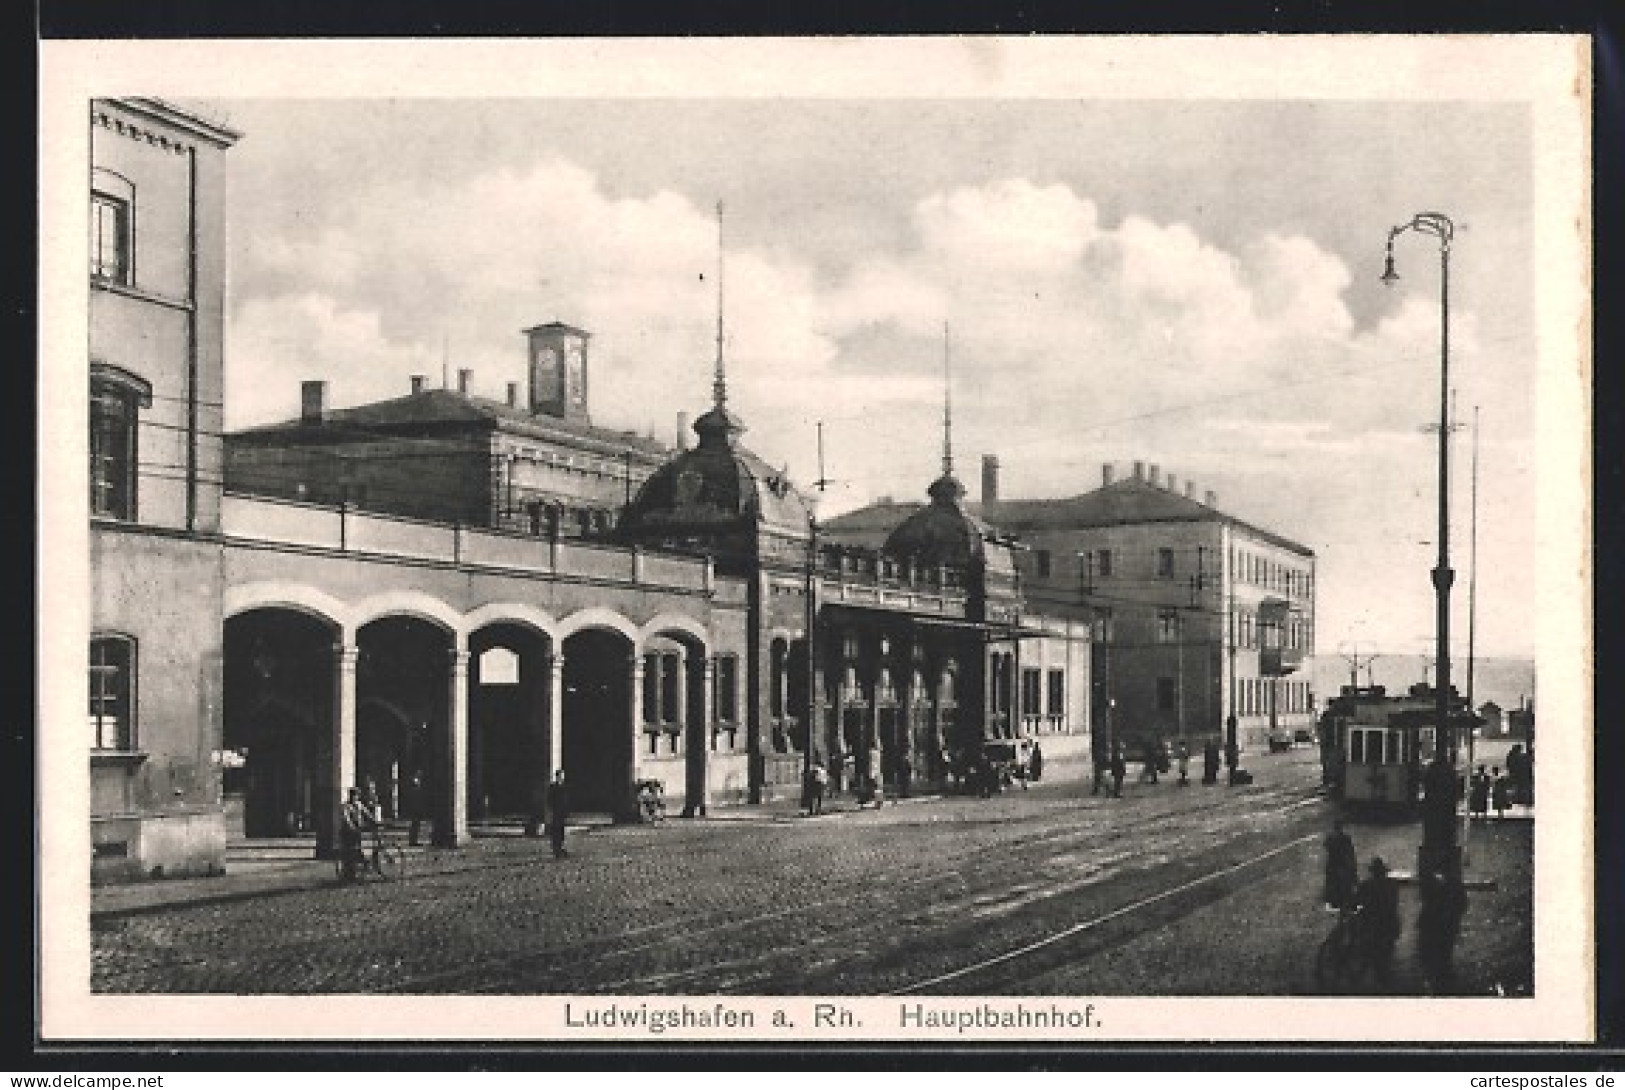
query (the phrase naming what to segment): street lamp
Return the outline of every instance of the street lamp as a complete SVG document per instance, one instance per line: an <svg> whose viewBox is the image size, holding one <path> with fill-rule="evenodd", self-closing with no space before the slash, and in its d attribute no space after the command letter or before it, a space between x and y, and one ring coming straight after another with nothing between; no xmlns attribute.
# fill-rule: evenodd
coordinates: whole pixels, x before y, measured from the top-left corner
<svg viewBox="0 0 1625 1090"><path fill-rule="evenodd" d="M1450 592L1454 576L1449 560L1449 460L1450 424L1449 401L1449 316L1448 299L1450 247L1454 231L1453 222L1442 213L1424 212L1389 230L1383 282L1390 284L1399 279L1394 267L1393 245L1396 238L1408 230L1431 235L1439 240L1441 271L1441 349L1438 466L1438 557L1431 576L1436 595L1436 648L1435 721L1439 739L1445 739L1449 723L1450 663ZM1455 801L1455 774L1446 757L1450 747L1437 743L1426 781L1428 789L1424 820L1424 837L1420 855L1424 864L1459 867L1454 818Z"/></svg>

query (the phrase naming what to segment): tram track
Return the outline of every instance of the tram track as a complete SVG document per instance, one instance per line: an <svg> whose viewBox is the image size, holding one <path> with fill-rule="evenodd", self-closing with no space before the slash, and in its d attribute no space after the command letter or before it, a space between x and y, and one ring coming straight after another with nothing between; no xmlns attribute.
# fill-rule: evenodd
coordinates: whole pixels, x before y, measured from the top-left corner
<svg viewBox="0 0 1625 1090"><path fill-rule="evenodd" d="M981 854L973 850L951 860L938 859L932 869L901 884L894 879L875 889L844 883L825 898L743 918L732 916L701 929L666 920L664 935L642 943L603 951L591 959L596 973L588 990L596 994L769 994L820 990L806 982L823 977L837 984L854 951L866 951L873 968L913 966L910 949L923 942L939 952L947 944L932 938L968 921L974 926L998 927L1002 921L1053 908L1056 903L1116 880L1143 881L1147 872L1129 842L1168 824L1188 824L1205 815L1222 827L1235 813L1223 804L1163 811L1133 825L1110 830L1107 845L1094 844L1095 854L1076 876L1012 883L1002 868L966 867ZM1065 851L1100 840L1100 827L1056 829L1020 842L1020 855L1009 858L1015 869L1037 873L1042 863L1055 861L1064 872L1078 865L1079 855ZM508 979L465 983L456 991L505 992L522 982L534 985L533 973L547 970L566 976L573 966L552 963L543 954L525 964L508 963ZM883 917L878 910L930 884L944 888L933 905L900 919ZM763 951L717 959L703 940L726 927L736 931L736 946ZM636 971L606 980L602 970L620 960L666 960L671 968ZM1265 814L1282 815L1320 800L1311 792L1294 791ZM772 925L789 921L801 923L792 943L772 942ZM419 990L429 983L418 977L400 990ZM438 990L453 982L443 978L433 982ZM1208 827L1202 832L1215 835L1222 830Z"/></svg>
<svg viewBox="0 0 1625 1090"><path fill-rule="evenodd" d="M410 877L393 885L368 887L366 897L407 897L423 907L407 909L408 922L391 925L426 934L470 916L489 914L498 937L452 966L413 967L414 958L379 958L392 936L370 926L365 905L340 928L289 936L261 959L249 951L225 974L217 957L187 958L180 942L149 948L132 968L108 967L114 991L139 991L144 970L201 982L200 991L277 991L276 982L301 976L286 966L321 966L338 944L357 943L380 974L376 979L350 980L341 966L322 978L370 992L421 994L610 994L634 991L705 994L752 988L798 991L795 980L836 975L852 942L871 942L877 927L928 936L946 923L942 907L952 902L977 919L996 921L1134 872L1123 844L1151 840L1170 829L1283 811L1319 801L1313 790L1274 787L1250 798L1250 809L1237 813L1234 796L1162 795L1149 813L1113 802L1073 809L1077 824L1053 825L1060 807L1047 803L1042 810L1009 818L985 818L972 811L946 815L922 803L919 823L940 821L967 829L966 844L957 850L938 850L886 874L878 886L869 874L817 872L786 884L780 899L677 912L657 911L646 921L612 933L555 937L545 934L546 903L517 902L512 895L527 870L559 865L531 854ZM647 852L683 853L684 843L704 844L708 831L697 825L676 842L659 832L640 840L604 837L626 861L648 859ZM1072 879L1010 882L1008 871L1076 868L1094 846L1095 854ZM887 809L883 824L856 814L847 829L855 839L885 835L885 825L899 821L899 810ZM924 900L926 907L899 919L879 918L892 901ZM499 891L468 883L479 872L508 875ZM721 938L724 952L755 944L766 952L748 957L716 958ZM1009 839L984 835L991 824L1016 835ZM204 926L216 933L233 925L217 917ZM991 851L1007 864L1003 869L986 865ZM783 833L818 827L790 822ZM681 866L660 879L687 877ZM333 891L317 890L305 896L326 899ZM814 933L801 926L810 918L818 923ZM1100 851L1102 836L1117 847Z"/></svg>

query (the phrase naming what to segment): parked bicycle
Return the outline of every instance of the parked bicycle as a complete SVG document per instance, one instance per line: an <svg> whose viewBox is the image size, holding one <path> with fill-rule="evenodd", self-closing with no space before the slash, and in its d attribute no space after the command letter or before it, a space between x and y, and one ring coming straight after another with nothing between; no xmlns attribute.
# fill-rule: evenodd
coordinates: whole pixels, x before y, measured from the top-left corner
<svg viewBox="0 0 1625 1090"><path fill-rule="evenodd" d="M1358 990L1366 981L1376 976L1377 964L1363 930L1363 918L1358 909L1346 908L1339 912L1338 920L1317 951L1314 971L1316 984L1326 991L1341 992Z"/></svg>
<svg viewBox="0 0 1625 1090"><path fill-rule="evenodd" d="M666 819L666 806L664 798L664 786L661 781L652 779L638 781L636 794L640 821L645 823L658 825Z"/></svg>
<svg viewBox="0 0 1625 1090"><path fill-rule="evenodd" d="M370 843L364 844L355 849L360 853L353 863L353 879L359 881L372 877L387 880L393 880L401 877L405 870L405 854L400 847L383 836L381 830L375 827L371 833ZM340 881L349 880L351 876L347 875L345 854L342 850L334 859L336 874Z"/></svg>

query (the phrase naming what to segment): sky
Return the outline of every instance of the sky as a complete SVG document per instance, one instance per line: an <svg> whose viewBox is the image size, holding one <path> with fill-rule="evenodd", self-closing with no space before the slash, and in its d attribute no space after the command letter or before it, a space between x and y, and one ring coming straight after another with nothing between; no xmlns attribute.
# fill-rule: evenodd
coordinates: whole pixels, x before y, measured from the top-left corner
<svg viewBox="0 0 1625 1090"><path fill-rule="evenodd" d="M300 380L325 379L335 408L406 393L410 375L473 369L475 391L494 398L525 377L523 328L556 319L591 331L592 420L675 442L677 414L708 408L715 351L720 200L728 402L749 428L743 442L805 486L819 477L815 425L824 423L824 516L885 496L919 501L940 470L945 354L951 375L956 469L977 499L982 454L998 455L1004 498L1076 495L1100 485L1102 463L1147 462L1217 495L1220 509L1310 546L1318 555L1318 651L1328 655L1355 643L1412 654L1430 650L1433 629L1437 451L1440 369L1440 245L1413 231L1395 241L1396 285L1379 283L1388 229L1423 211L1444 211L1457 225L1450 266L1451 385L1456 392L1452 545L1457 653L1465 649L1475 409L1478 429L1476 647L1479 654L1532 655L1536 549L1533 117L1520 102L627 97L594 99L215 99L203 104L245 134L228 156L227 427L234 428L297 416Z"/></svg>

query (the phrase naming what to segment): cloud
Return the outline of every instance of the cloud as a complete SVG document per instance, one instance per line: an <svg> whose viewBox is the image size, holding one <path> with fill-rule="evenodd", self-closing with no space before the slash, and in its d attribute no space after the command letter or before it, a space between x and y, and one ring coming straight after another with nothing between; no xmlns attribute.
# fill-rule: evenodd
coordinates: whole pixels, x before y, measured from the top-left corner
<svg viewBox="0 0 1625 1090"><path fill-rule="evenodd" d="M1432 449L1420 426L1437 418L1439 309L1425 284L1406 285L1374 322L1357 323L1349 305L1350 273L1343 259L1303 233L1265 232L1225 247L1191 224L1131 215L1107 226L1092 199L1064 185L1010 178L923 194L897 213L896 243L833 266L780 241L771 252L730 241L725 279L730 406L750 425L747 443L806 482L817 473L815 420L826 422L826 473L842 482L825 500L832 512L882 494L919 498L939 467L943 322L951 324L956 447L964 480L981 452L1000 455L1009 494L1070 495L1097 485L1099 462L1143 459L1219 493L1230 510L1287 534L1408 568L1416 545L1392 525L1427 527ZM239 270L228 332L228 427L293 415L300 378L330 378L335 406L403 393L408 373L435 373L449 349L450 367L474 367L476 390L496 397L504 382L524 380L523 328L556 318L592 331L594 420L671 439L675 414L707 407L715 349L717 225L712 209L676 191L614 196L592 172L557 156L426 185L384 176L362 184L321 219L256 236ZM1482 387L1511 450L1531 428L1527 386ZM1452 315L1452 354L1468 376L1485 355L1472 314ZM1501 498L1512 516L1527 515L1526 489ZM1360 594L1346 592L1338 609L1358 607ZM1327 565L1341 570L1349 560L1328 550Z"/></svg>

